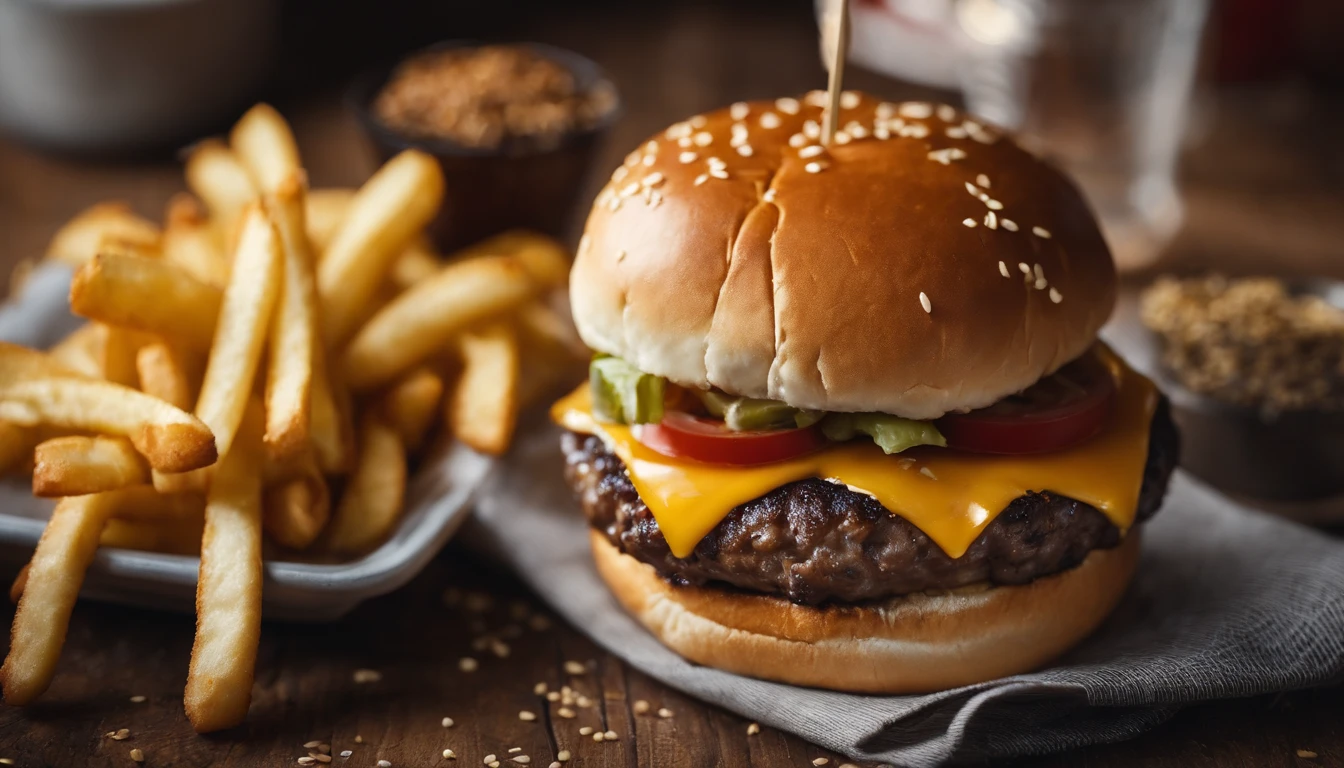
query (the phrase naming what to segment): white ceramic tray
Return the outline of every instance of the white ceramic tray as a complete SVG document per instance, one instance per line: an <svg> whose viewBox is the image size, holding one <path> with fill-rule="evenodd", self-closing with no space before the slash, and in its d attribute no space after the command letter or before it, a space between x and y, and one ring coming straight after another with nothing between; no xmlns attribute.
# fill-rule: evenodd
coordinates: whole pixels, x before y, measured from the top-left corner
<svg viewBox="0 0 1344 768"><path fill-rule="evenodd" d="M266 618L302 621L325 621L340 617L364 600L399 588L419 572L468 517L475 492L485 483L496 461L456 444L425 460L409 485L406 514L392 537L377 549L355 561L333 564L267 560L265 564L264 607ZM107 548L100 550L87 575L81 596L94 600L188 612L194 610L195 586L199 560L192 557ZM47 347L82 322L65 311L70 271L58 265L43 265L25 281L22 293L0 307L0 340ZM7 562L27 561L41 533L53 503L31 497L27 485L11 479L0 483L0 558Z"/></svg>

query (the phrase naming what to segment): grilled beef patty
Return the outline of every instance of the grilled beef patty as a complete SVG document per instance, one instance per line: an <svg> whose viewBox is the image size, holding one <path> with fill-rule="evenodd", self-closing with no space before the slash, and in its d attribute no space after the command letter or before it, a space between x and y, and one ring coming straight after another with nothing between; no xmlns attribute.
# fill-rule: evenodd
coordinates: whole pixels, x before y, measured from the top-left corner
<svg viewBox="0 0 1344 768"><path fill-rule="evenodd" d="M673 557L654 518L633 487L622 463L597 437L568 432L562 437L567 479L579 497L587 519L621 551L655 567L674 583L727 585L741 589L785 596L798 603L859 602L930 590L944 590L975 583L1016 585L1078 566L1091 550L1114 547L1121 533L1099 510L1085 503L1044 490L1019 496L987 526L963 556L951 559L924 532L868 496L820 479L805 479L787 484L734 509L684 558ZM1179 453L1178 437L1164 398L1154 414L1136 520L1151 518L1160 504Z"/></svg>

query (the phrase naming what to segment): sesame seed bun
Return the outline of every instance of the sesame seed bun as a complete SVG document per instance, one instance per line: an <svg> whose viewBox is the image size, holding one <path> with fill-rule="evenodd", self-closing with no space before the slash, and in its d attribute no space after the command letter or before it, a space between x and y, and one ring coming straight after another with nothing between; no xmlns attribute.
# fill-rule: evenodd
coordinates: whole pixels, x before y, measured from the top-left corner
<svg viewBox="0 0 1344 768"><path fill-rule="evenodd" d="M968 588L949 593L912 595L874 605L814 607L796 604L783 598L708 587L674 586L659 576L652 567L618 551L599 531L589 532L597 569L624 607L664 644L691 661L740 674L799 685L867 693L920 693L942 690L1029 671L1049 662L1090 634L1117 604L1132 577L1139 554L1140 533L1136 527L1112 550L1093 550L1078 567L1020 586Z"/></svg>
<svg viewBox="0 0 1344 768"><path fill-rule="evenodd" d="M837 142L822 150L811 127L822 119L816 92L805 98L739 104L671 126L631 153L593 205L570 278L575 324L587 345L679 384L783 401L798 407L835 411L878 411L919 419L985 406L1023 389L1087 350L1114 306L1116 290L1115 268L1093 216L1075 186L1056 169L1017 146L1012 139L950 107L919 103L889 104L850 92L844 99Z"/></svg>

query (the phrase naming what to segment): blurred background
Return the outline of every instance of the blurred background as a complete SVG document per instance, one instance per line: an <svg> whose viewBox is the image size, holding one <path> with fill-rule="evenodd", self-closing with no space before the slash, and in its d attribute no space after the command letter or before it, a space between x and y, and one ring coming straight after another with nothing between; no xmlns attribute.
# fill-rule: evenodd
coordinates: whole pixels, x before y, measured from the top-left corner
<svg viewBox="0 0 1344 768"><path fill-rule="evenodd" d="M1177 261L1194 250L1232 271L1340 272L1344 267L1340 190L1344 142L1340 142L1344 81L1344 4L1324 0L854 0L850 86L897 98L927 98L961 104L993 121L1028 132L1037 150L1056 157L1084 182L1123 266L1149 266L1166 250ZM58 196L35 195L22 188L71 161L113 163L101 171L113 180L127 159L150 160L223 128L254 100L271 100L296 121L318 185L350 185L364 178L374 162L340 100L352 77L423 46L448 39L548 42L586 55L607 70L625 106L597 164L609 169L634 142L682 116L745 98L772 97L824 86L811 0L642 3L516 0L388 0L374 4L349 0L0 0L0 125L27 148L6 144L0 151L0 217L49 217L52 225L106 191L78 187ZM10 243L4 248L37 253L43 228L23 227L36 241ZM144 182L121 194L154 204L158 190ZM599 174L572 195L591 200ZM38 199L57 210L30 210Z"/></svg>
<svg viewBox="0 0 1344 768"><path fill-rule="evenodd" d="M1092 202L1126 281L1112 342L1143 358L1139 294L1157 275L1263 275L1290 280L1222 305L1226 283L1168 290L1147 325L1168 347L1154 346L1147 368L1168 371L1167 390L1190 388L1190 398L1173 398L1188 435L1187 463L1230 490L1267 495L1344 498L1344 467L1310 458L1343 450L1344 367L1344 188L1344 4L1336 0L851 0L852 41L845 85L890 99L953 103L1021 133L1023 144L1069 169ZM269 100L292 122L314 187L357 187L400 140L370 115L369 101L394 64L424 46L447 41L539 42L578 57L565 65L613 84L618 103L563 163L547 164L538 152L513 153L501 171L484 173L477 161L491 151L436 145L448 176L450 205L478 205L444 213L451 221L474 222L473 239L517 223L552 231L573 246L585 209L626 152L676 119L737 101L791 95L825 86L814 0L616 2L568 0L456 0L0 0L0 268L40 255L53 231L76 212L100 200L119 199L154 219L182 184L177 155L194 140L224 131L252 102ZM1176 365L1173 349L1195 368L1214 359L1223 382L1247 379L1250 371L1293 369L1315 396L1283 399L1208 384ZM1264 482L1237 484L1268 455L1291 456ZM1318 440L1299 425L1285 431L1285 410L1315 425ZM1213 413L1213 427L1199 427L1199 413Z"/></svg>

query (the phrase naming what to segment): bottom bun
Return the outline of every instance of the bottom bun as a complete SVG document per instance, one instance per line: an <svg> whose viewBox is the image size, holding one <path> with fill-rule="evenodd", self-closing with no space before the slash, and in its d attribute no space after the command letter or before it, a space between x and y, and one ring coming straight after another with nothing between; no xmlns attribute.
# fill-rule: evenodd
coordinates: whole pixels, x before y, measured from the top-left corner
<svg viewBox="0 0 1344 768"><path fill-rule="evenodd" d="M939 594L917 594L859 606L803 606L775 596L670 584L648 565L618 551L600 532L591 531L592 548L598 571L624 607L667 646L691 661L731 672L798 685L866 693L927 693L1029 671L1055 658L1090 634L1115 607L1134 573L1140 546L1139 530L1134 527L1116 548L1092 551L1078 567L1019 586L983 586Z"/></svg>

